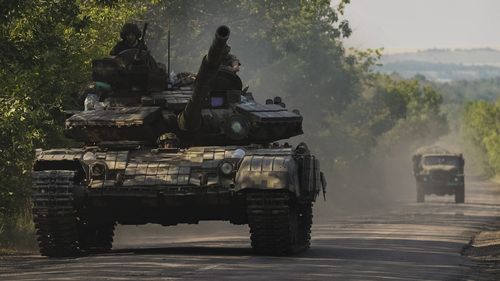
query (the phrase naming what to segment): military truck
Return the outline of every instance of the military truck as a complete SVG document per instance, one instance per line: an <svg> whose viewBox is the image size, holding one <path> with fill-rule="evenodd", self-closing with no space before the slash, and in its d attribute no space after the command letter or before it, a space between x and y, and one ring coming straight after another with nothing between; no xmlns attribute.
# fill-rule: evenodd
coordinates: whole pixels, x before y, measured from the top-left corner
<svg viewBox="0 0 500 281"><path fill-rule="evenodd" d="M163 65L156 62L147 51L139 49L126 50L116 56L92 61L94 86L85 101L86 110L74 114L65 121L65 132L68 137L83 144L74 148L37 149L33 169L33 211L40 253L49 257L72 256L111 250L115 224L132 225L154 223L166 226L182 223L192 224L204 220L222 220L237 224L249 224L251 245L257 254L274 255L289 255L309 248L312 219L312 206L320 191L325 192L326 182L317 159L303 142L295 146L277 141L302 134L302 117L298 111L288 111L280 97L267 100L265 104L257 103L248 89L242 89L241 79L234 73L220 67L222 59L230 53L227 43L230 33L229 27L221 26L216 30L215 37L207 55L203 59L193 84L185 83L187 75L173 79L167 74Z"/></svg>
<svg viewBox="0 0 500 281"><path fill-rule="evenodd" d="M418 150L413 156L413 167L417 188L417 202L424 202L425 196L429 194L444 195L455 195L455 203L464 203L465 194L464 175L464 160L462 154L458 154L452 153L445 149L440 147L426 147Z"/></svg>

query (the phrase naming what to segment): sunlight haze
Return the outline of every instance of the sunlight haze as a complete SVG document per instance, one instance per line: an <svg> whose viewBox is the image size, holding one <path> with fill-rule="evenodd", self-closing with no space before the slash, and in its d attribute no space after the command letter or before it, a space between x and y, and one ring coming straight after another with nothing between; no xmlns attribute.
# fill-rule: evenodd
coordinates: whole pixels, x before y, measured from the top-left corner
<svg viewBox="0 0 500 281"><path fill-rule="evenodd" d="M344 17L349 20L353 32L352 37L344 41L347 46L362 48L385 48L387 52L396 52L435 48L468 48L489 47L496 48L500 47L500 19L499 15L500 7L500 1L491 0L377 0L353 0L346 8Z"/></svg>

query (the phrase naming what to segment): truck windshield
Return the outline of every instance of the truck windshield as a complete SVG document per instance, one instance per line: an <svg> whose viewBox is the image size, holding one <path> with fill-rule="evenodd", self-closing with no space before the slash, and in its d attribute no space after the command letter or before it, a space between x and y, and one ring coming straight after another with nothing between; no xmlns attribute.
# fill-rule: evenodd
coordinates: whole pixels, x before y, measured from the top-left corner
<svg viewBox="0 0 500 281"><path fill-rule="evenodd" d="M423 160L424 165L449 165L458 166L459 164L459 160L457 157L451 156L425 156Z"/></svg>

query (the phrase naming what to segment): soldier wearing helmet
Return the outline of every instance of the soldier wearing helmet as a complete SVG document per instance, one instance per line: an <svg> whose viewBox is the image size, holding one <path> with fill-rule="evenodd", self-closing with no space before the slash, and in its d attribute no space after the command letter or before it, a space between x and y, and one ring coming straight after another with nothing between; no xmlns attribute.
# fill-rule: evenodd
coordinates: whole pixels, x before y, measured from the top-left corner
<svg viewBox="0 0 500 281"><path fill-rule="evenodd" d="M241 79L237 74L240 70L241 63L239 59L234 55L227 52L222 59L221 64L218 71L216 76L213 80L211 84L211 89L216 91L233 90L242 90L243 85Z"/></svg>
<svg viewBox="0 0 500 281"><path fill-rule="evenodd" d="M138 26L134 23L127 23L123 25L120 34L122 40L117 43L113 48L109 54L114 56L117 55L123 51L129 49L139 48L139 39L141 36L141 32ZM142 48L146 50L148 49L145 45Z"/></svg>
<svg viewBox="0 0 500 281"><path fill-rule="evenodd" d="M227 70L236 74L236 73L240 71L240 67L241 65L240 61L235 55L231 54L228 53L223 59L222 63L221 68Z"/></svg>

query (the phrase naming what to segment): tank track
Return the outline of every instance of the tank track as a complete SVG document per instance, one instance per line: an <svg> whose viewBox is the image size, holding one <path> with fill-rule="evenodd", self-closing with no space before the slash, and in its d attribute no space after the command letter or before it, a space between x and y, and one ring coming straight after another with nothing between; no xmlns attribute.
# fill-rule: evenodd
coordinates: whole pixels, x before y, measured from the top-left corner
<svg viewBox="0 0 500 281"><path fill-rule="evenodd" d="M86 222L81 224L79 232L80 234L80 243L82 248L89 252L94 253L100 253L109 251L112 247L114 232L116 223L102 223L98 225L94 225Z"/></svg>
<svg viewBox="0 0 500 281"><path fill-rule="evenodd" d="M313 223L312 202L309 202L298 205L299 213L298 222L299 220L299 236L298 236L300 240L299 240L304 250L309 248L310 246L311 232L311 228Z"/></svg>
<svg viewBox="0 0 500 281"><path fill-rule="evenodd" d="M77 224L78 224L73 205L73 195L74 181L76 172L67 170L51 170L49 171L35 171L33 174L33 191L32 195L34 207L33 208L34 221L40 253L45 256L53 257L76 256L82 253L79 243Z"/></svg>
<svg viewBox="0 0 500 281"><path fill-rule="evenodd" d="M252 192L247 194L247 213L250 229L252 247L257 254L282 256L289 255L308 249L310 245L310 237L312 222L312 202L300 204L293 200L288 191L262 191L260 192Z"/></svg>

